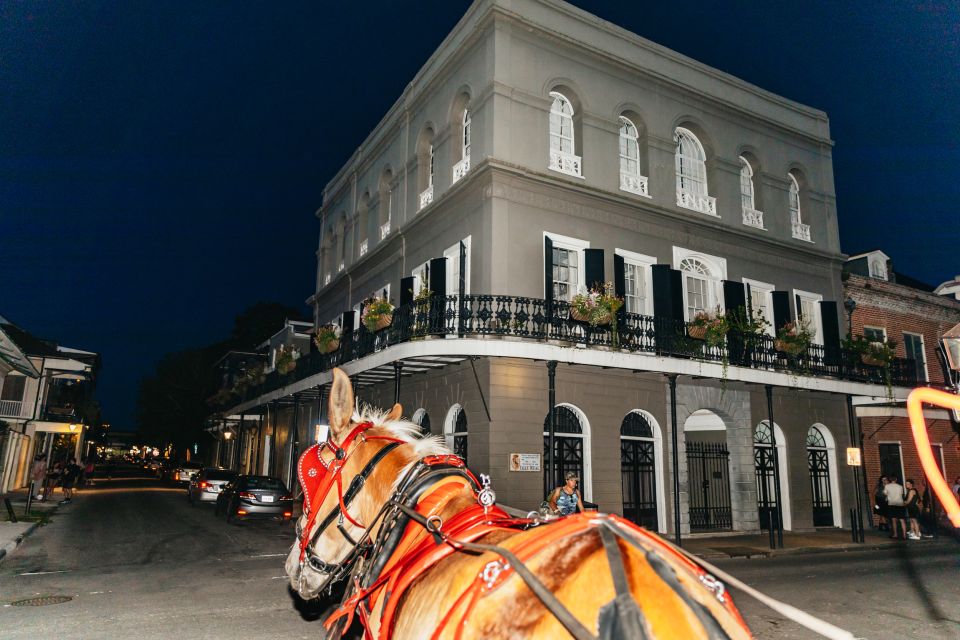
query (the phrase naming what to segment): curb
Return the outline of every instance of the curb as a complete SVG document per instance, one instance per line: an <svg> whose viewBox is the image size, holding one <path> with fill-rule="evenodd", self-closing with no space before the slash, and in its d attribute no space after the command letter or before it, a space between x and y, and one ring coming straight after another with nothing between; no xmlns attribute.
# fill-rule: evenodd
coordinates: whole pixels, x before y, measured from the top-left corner
<svg viewBox="0 0 960 640"><path fill-rule="evenodd" d="M801 547L784 549L775 549L755 548L755 553L748 556L742 555L732 555L718 551L709 551L700 553L692 552L694 556L706 559L731 559L735 558L752 559L768 558L792 555L808 554L849 552L860 551L870 551L894 548L903 545L904 541L893 541L895 542L857 543L850 543L842 545Z"/></svg>
<svg viewBox="0 0 960 640"><path fill-rule="evenodd" d="M23 541L27 537L33 533L38 528L40 523L34 522L29 528L19 535L12 541L0 548L0 563L9 554L11 554Z"/></svg>

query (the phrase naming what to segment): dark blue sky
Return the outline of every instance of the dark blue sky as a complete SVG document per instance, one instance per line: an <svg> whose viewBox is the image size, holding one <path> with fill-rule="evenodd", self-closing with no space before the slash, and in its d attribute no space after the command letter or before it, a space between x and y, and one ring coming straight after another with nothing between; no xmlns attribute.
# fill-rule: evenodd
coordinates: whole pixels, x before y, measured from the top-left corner
<svg viewBox="0 0 960 640"><path fill-rule="evenodd" d="M99 392L106 418L118 428L132 428L137 382L167 352L226 338L236 313L258 300L274 300L300 306L313 291L318 224L314 217L324 185L385 112L465 10L468 2L199 2L2 2L0 13L0 313L34 333L104 354ZM845 252L883 247L899 270L936 285L960 271L954 252L960 233L960 71L960 4L954 2L806 3L697 1L669 3L582 0L575 4L641 35L774 92L827 111L831 119L841 235Z"/></svg>

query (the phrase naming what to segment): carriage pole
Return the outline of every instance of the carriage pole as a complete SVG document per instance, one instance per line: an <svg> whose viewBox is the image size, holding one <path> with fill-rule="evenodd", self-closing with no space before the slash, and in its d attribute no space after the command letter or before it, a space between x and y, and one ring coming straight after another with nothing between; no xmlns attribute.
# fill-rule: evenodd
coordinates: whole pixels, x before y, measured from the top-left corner
<svg viewBox="0 0 960 640"><path fill-rule="evenodd" d="M674 529L675 543L679 548L681 545L680 512L680 492L679 469L678 435L677 414L676 387L677 375L673 374L668 376L670 393L672 438L673 487L674 507Z"/></svg>
<svg viewBox="0 0 960 640"><path fill-rule="evenodd" d="M554 409L556 402L555 377L557 365L557 361L547 361L548 377L548 400L549 398L548 443L547 459L545 465L550 483L548 486L548 492L552 492L556 485L556 480L554 470L555 462L554 457L555 435L555 413Z"/></svg>

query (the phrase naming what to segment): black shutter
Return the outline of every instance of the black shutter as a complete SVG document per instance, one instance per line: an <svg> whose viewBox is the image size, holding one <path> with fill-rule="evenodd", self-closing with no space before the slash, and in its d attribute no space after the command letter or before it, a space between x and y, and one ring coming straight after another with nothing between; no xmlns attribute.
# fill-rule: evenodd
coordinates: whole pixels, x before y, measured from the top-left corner
<svg viewBox="0 0 960 640"><path fill-rule="evenodd" d="M429 287L434 295L446 295L446 258L441 257L430 260L429 267Z"/></svg>
<svg viewBox="0 0 960 640"><path fill-rule="evenodd" d="M605 283L604 264L604 251L601 249L584 249L584 269L586 285L588 289L597 289L602 290Z"/></svg>
<svg viewBox="0 0 960 640"><path fill-rule="evenodd" d="M820 301L820 309L823 333L825 364L829 366L835 366L840 364L841 356L841 344L840 321L838 307L836 301Z"/></svg>
<svg viewBox="0 0 960 640"><path fill-rule="evenodd" d="M414 290L416 285L417 278L413 276L409 277L401 278L400 285L400 293L399 302L400 306L404 306L412 304L417 291Z"/></svg>
<svg viewBox="0 0 960 640"><path fill-rule="evenodd" d="M544 236L544 290L545 312L549 319L553 315L553 293L554 289L553 274L553 242L548 236Z"/></svg>
<svg viewBox="0 0 960 640"><path fill-rule="evenodd" d="M351 310L343 313L341 319L341 350L343 354L343 362L348 361L352 359L351 352L353 345L354 317L354 312Z"/></svg>
<svg viewBox="0 0 960 640"><path fill-rule="evenodd" d="M652 275L656 340L658 350L669 350L673 346L676 336L680 333L683 320L682 274L678 271L670 268L668 264L658 264L651 267Z"/></svg>
<svg viewBox="0 0 960 640"><path fill-rule="evenodd" d="M614 294L625 302L618 312L618 322L622 325L625 320L626 309L625 298L625 261L622 255L614 254Z"/></svg>
<svg viewBox="0 0 960 640"><path fill-rule="evenodd" d="M458 291L457 322L458 336L463 338L467 309L466 291L467 283L466 277L467 263L466 248L464 242L460 240L459 247L459 276Z"/></svg>
<svg viewBox="0 0 960 640"><path fill-rule="evenodd" d="M746 294L745 285L738 282L724 280L723 285L723 291L726 309L726 314L728 318L734 315L746 317L748 311L746 307ZM728 360L735 364L746 364L746 354L743 336L735 331L731 331L727 333L728 353Z"/></svg>
<svg viewBox="0 0 960 640"><path fill-rule="evenodd" d="M779 329L792 320L789 301L789 293L782 291L775 291L771 293L774 321L774 329L778 331Z"/></svg>

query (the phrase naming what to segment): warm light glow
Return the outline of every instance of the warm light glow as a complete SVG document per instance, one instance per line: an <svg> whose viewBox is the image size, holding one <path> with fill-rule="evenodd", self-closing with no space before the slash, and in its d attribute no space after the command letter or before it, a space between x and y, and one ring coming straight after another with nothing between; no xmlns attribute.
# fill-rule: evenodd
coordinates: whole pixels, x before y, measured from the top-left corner
<svg viewBox="0 0 960 640"><path fill-rule="evenodd" d="M224 431L223 435L225 440L230 440L231 436L232 436L232 432L228 430L229 431Z"/></svg>
<svg viewBox="0 0 960 640"><path fill-rule="evenodd" d="M907 409L920 460L929 484L939 499L953 525L960 528L960 504L941 473L933 454L927 432L927 428L923 414L923 403L960 411L960 396L925 387L914 389L909 395L907 401Z"/></svg>
<svg viewBox="0 0 960 640"><path fill-rule="evenodd" d="M69 426L70 431L72 432L76 431L77 427L77 424L73 423L72 422Z"/></svg>
<svg viewBox="0 0 960 640"><path fill-rule="evenodd" d="M241 509L237 511L237 515L247 515L247 511Z"/></svg>

